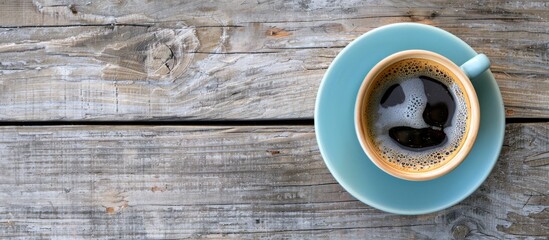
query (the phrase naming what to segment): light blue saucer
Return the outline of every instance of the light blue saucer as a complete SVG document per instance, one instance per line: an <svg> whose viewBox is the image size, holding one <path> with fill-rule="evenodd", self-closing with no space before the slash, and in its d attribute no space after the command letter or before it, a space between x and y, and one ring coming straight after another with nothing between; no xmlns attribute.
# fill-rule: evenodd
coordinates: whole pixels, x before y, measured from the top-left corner
<svg viewBox="0 0 549 240"><path fill-rule="evenodd" d="M358 38L341 51L329 67L323 79L318 92L315 109L315 130L321 153L327 166L334 177L348 192L361 201L380 210L400 214L425 214L444 209L458 203L476 190L487 177L497 160L502 146L505 120L502 97L496 82L491 72L487 71L472 80L478 95L481 109L481 118L480 131L472 151L462 164L450 173L434 180L419 182L402 180L388 175L373 164L362 150L355 133L354 124L354 108L356 96L361 83L368 72L377 62L396 52L412 49L421 49L436 52L455 62L458 66L477 54L471 47L455 36L443 30L428 25L408 23L399 23L378 28L367 33Z"/></svg>

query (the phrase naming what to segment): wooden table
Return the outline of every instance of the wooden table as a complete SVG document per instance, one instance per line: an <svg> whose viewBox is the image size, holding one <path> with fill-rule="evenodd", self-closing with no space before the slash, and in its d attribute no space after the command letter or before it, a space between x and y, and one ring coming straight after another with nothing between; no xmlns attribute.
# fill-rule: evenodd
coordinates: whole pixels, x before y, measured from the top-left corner
<svg viewBox="0 0 549 240"><path fill-rule="evenodd" d="M0 226L0 238L108 239L209 238L310 238L314 239L409 238L457 239L468 238L547 238L549 234L549 5L546 1L406 1L399 3L384 1L285 1L241 0L223 3L200 1L194 2L129 0L94 1L90 0L0 0ZM476 50L487 54L493 62L492 70L503 94L507 118L505 142L498 162L488 179L476 192L459 204L443 211L421 216L401 216L381 212L354 199L336 182L327 169L318 150L313 124L314 101L321 79L331 61L351 41L371 29L394 22L418 22L440 27L460 37Z"/></svg>

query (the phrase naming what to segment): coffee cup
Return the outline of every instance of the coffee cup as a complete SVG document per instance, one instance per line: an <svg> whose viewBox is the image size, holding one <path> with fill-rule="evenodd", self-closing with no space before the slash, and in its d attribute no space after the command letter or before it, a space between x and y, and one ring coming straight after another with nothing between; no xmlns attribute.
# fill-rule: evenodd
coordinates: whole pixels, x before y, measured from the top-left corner
<svg viewBox="0 0 549 240"><path fill-rule="evenodd" d="M444 175L450 172L464 160L472 149L479 130L480 120L480 108L476 92L470 80L489 68L491 61L483 54L477 55L460 66L443 56L434 52L422 50L408 50L395 53L378 62L369 72L364 79L358 93L355 108L355 129L360 145L370 160L383 171L395 177L407 180L418 181L430 180Z"/></svg>

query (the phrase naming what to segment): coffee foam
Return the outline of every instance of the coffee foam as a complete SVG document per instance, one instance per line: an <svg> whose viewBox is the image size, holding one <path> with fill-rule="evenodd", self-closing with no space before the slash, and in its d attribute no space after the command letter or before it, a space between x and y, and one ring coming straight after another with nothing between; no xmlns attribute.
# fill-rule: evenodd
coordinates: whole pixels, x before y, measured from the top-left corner
<svg viewBox="0 0 549 240"><path fill-rule="evenodd" d="M371 89L377 89L368 93L370 103L366 103L367 109L364 113L369 120L367 124L369 137L375 147L379 150L379 154L388 164L394 168L410 172L422 172L431 170L442 166L455 155L464 141L464 137L468 124L467 110L468 104L461 89L452 78L454 75L444 67L427 60L419 59L407 59L396 63L381 72L374 81L374 85ZM427 76L435 79L447 86L454 99L456 106L450 125L443 130L447 136L447 141L440 146L419 151L408 150L401 147L389 137L389 129L398 126L407 126L415 128L425 128L430 126L424 122L422 115L427 103L427 96L425 95L423 83L418 76ZM394 84L400 84L405 94L405 99L403 103L385 108L380 105L381 98L387 89Z"/></svg>

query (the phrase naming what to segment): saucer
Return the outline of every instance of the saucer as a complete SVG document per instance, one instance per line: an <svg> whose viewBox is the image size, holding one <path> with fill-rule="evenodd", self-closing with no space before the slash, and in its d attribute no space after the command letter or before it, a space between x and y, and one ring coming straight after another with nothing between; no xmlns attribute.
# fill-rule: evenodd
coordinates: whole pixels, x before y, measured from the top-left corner
<svg viewBox="0 0 549 240"><path fill-rule="evenodd" d="M354 122L354 109L356 97L361 84L368 72L377 62L394 53L405 50L420 49L436 52L448 58L459 66L477 54L474 50L459 38L443 30L427 25L411 23L399 23L385 26L370 31L355 40L342 50L331 64L324 76L317 95L315 110L315 129L320 151L327 166L333 176L351 195L368 205L384 211L399 214L426 214L447 208L460 202L476 190L488 176L498 158L503 142L505 119L502 97L495 79L489 70L471 80L478 96L481 110L481 118L480 129L474 146L467 158L453 171L441 177L432 180L416 182L396 178L382 171L370 161L362 149L355 133Z"/></svg>

